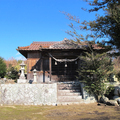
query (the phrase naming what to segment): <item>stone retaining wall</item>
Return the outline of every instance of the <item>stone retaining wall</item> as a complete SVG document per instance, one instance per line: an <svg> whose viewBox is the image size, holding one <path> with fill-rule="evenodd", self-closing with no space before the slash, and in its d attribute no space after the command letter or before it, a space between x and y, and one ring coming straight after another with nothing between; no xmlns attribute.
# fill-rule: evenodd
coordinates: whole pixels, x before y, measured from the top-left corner
<svg viewBox="0 0 120 120"><path fill-rule="evenodd" d="M19 105L55 105L57 102L57 84L55 83L53 84L1 84L0 87L0 104L5 104L14 105L12 104Z"/></svg>
<svg viewBox="0 0 120 120"><path fill-rule="evenodd" d="M54 105L58 104L57 101L57 83L53 83L49 84L0 84L0 102L1 106L2 104L9 105ZM83 98L80 102L77 103L92 103L97 101L95 99L94 96L91 96L88 94L86 92L83 88L83 84L81 82L81 90ZM73 103L74 105L74 102Z"/></svg>

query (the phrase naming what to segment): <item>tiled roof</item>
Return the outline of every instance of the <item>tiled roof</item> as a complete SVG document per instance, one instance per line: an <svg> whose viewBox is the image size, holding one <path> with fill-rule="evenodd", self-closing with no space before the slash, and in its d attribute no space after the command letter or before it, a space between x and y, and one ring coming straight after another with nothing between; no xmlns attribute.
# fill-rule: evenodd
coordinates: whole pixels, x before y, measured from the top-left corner
<svg viewBox="0 0 120 120"><path fill-rule="evenodd" d="M38 49L43 48L44 49L45 48L49 48L49 46L50 46L56 43L57 42L33 42L30 46L20 47L19 46L17 50L40 50Z"/></svg>
<svg viewBox="0 0 120 120"><path fill-rule="evenodd" d="M49 49L78 49L82 48L82 45L77 44L71 41L66 38L62 41L60 42L58 42L50 46Z"/></svg>
<svg viewBox="0 0 120 120"><path fill-rule="evenodd" d="M81 44L83 45L75 43L71 41L66 38L64 38L64 40L60 42L33 42L31 45L23 47L18 47L17 51L18 50L19 51L23 50L21 51L30 51L34 50L47 49L80 49L84 47L82 46L86 47L85 46L87 47L87 44L85 43ZM93 45L94 49L101 49L101 47L96 46L98 45Z"/></svg>
<svg viewBox="0 0 120 120"><path fill-rule="evenodd" d="M96 44L94 44L93 47L95 49L99 49L97 50L104 49Z"/></svg>

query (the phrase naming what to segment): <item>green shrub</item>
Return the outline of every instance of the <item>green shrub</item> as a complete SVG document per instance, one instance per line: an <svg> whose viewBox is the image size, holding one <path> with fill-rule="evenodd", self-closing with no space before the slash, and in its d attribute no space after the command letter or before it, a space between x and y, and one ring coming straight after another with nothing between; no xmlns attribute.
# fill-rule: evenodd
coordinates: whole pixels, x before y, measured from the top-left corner
<svg viewBox="0 0 120 120"><path fill-rule="evenodd" d="M3 78L5 76L6 72L6 65L3 58L1 56L0 58L0 77Z"/></svg>
<svg viewBox="0 0 120 120"><path fill-rule="evenodd" d="M13 68L15 67L10 67L7 71L6 77L9 79L13 79L14 80L18 79L18 73L17 69Z"/></svg>

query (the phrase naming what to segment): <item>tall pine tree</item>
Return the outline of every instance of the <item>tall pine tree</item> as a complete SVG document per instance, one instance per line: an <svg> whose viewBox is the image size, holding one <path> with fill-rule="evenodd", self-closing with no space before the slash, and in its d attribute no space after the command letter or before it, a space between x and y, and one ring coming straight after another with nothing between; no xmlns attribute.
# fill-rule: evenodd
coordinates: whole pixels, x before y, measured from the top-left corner
<svg viewBox="0 0 120 120"><path fill-rule="evenodd" d="M93 7L93 8L87 11L91 12L98 11L98 10L103 9L105 12L106 13L102 16L97 15L96 20L88 22L86 21L83 22L82 25L81 29L84 30L88 30L92 31L92 32L94 36L98 36L98 38L104 38L104 41L110 45L114 48L120 50L120 31L119 33L120 29L120 0L91 0L93 1L89 0L85 0L89 3L89 5Z"/></svg>

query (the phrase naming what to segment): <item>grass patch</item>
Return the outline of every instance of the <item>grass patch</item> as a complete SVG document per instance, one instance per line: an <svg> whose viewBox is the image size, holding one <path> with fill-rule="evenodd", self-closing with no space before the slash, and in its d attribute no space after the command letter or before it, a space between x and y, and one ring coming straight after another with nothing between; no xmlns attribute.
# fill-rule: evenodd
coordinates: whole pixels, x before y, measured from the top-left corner
<svg viewBox="0 0 120 120"><path fill-rule="evenodd" d="M116 106L104 106L106 105L97 106L97 103L93 103L95 104L81 104L77 105L53 106L4 106L6 105L0 106L0 120L62 120L89 120L118 120L120 119L119 114L120 116L120 107Z"/></svg>

